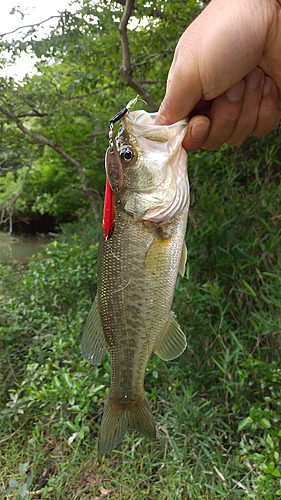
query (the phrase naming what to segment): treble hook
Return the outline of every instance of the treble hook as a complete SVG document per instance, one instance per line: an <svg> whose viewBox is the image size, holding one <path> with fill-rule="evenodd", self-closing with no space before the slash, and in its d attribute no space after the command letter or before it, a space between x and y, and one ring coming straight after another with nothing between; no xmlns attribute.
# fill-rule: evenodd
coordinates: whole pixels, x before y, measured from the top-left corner
<svg viewBox="0 0 281 500"><path fill-rule="evenodd" d="M115 115L110 120L110 125L112 125L112 126L117 122L129 111L130 107L131 107L138 101L139 95L137 95L134 99L130 100L128 104L123 108Z"/></svg>

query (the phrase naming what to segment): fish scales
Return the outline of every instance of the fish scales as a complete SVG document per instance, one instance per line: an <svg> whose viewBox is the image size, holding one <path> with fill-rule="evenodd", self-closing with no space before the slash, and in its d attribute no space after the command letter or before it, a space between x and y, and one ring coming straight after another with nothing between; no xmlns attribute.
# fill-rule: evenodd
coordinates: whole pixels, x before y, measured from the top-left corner
<svg viewBox="0 0 281 500"><path fill-rule="evenodd" d="M115 227L111 238L100 241L97 295L84 330L82 341L82 350L84 357L94 364L99 363L109 347L111 362L111 380L110 391L105 407L99 437L99 454L108 453L121 442L127 429L136 429L150 439L155 438L155 425L144 390L144 380L147 364L152 352L167 360L179 356L186 346L185 337L171 312L174 290L179 267L184 268L185 252L185 234L189 202L189 195L186 168L186 155L180 146L187 127L186 122L182 121L170 132L165 126L164 137L160 126L157 134L153 124L156 116L144 112L133 112L123 118L121 128L116 139L117 150L120 156L124 177L122 189L115 193ZM151 135L151 129L134 134L139 117L138 113L142 113L143 121L152 120L153 140L146 139ZM129 153L132 149L135 155L132 160ZM174 151L176 165L172 165Z"/></svg>
<svg viewBox="0 0 281 500"><path fill-rule="evenodd" d="M148 360L170 316L171 305L173 297L173 291L178 271L174 264L179 262L181 248L176 234L170 237L174 241L167 245L164 239L158 246L158 251L162 244L163 250L157 254L158 260L147 268L146 263L147 253L155 240L160 237L154 235L152 230L141 222L137 224L125 212L117 209L115 237L110 240L110 244L103 242L103 258L99 284L100 304L102 321L104 326L104 334L111 349L111 367L112 371L111 384L111 395L115 398L115 388L121 405L123 394L130 394L143 389L143 380ZM167 288L171 291L163 297L163 289ZM128 367L128 358L132 361ZM169 268L168 273L163 264ZM183 214L183 224L185 224L185 219ZM118 236L119 231L123 238Z"/></svg>

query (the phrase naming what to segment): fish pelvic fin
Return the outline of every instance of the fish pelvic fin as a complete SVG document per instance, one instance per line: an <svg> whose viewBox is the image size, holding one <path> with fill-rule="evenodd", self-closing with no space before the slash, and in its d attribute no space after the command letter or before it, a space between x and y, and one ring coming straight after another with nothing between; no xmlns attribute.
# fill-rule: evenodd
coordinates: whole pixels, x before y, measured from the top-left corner
<svg viewBox="0 0 281 500"><path fill-rule="evenodd" d="M103 332L103 328L98 306L98 300L97 296L96 296L87 319L83 333L81 343L81 349L83 357L89 362L94 365L100 363L108 349L108 345Z"/></svg>
<svg viewBox="0 0 281 500"><path fill-rule="evenodd" d="M144 393L143 394L143 398L136 402L133 407L116 407L115 403L109 395L106 403L99 433L98 452L101 455L109 453L120 444L123 439L125 434L128 429L135 430L139 432L150 440L156 439L156 431L155 424L148 401Z"/></svg>
<svg viewBox="0 0 281 500"><path fill-rule="evenodd" d="M159 343L154 350L154 353L164 361L168 361L174 359L183 353L187 345L185 334L184 334L176 320L173 312L172 312L163 333Z"/></svg>

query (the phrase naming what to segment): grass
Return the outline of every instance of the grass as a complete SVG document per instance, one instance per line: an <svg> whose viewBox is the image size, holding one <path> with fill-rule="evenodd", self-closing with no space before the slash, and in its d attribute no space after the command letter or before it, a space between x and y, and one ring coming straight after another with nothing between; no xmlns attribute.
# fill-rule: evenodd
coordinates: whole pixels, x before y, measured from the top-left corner
<svg viewBox="0 0 281 500"><path fill-rule="evenodd" d="M42 490L41 498L72 498L85 498L89 495L103 497L106 490L111 498L137 499L150 498L214 498L214 494L226 495L233 490L233 496L241 494L241 489L237 490L231 478L238 473L232 465L228 464L232 454L221 443L222 436L213 435L206 439L206 426L212 428L213 410L209 408L204 423L190 438L186 436L186 429L181 429L181 433L176 431L177 419L170 414L169 422L166 418L158 420L158 437L155 443L148 444L138 436L127 436L121 451L115 451L108 457L99 462L96 455L96 446L90 446L90 442L69 445L65 440L55 440L42 436L31 439L27 443L24 435L19 432L17 439L18 446L22 446L20 454L8 444L2 448L1 453L8 457L2 470L2 482L14 477L19 483L24 480L15 469L15 463L28 463L34 472L34 485L39 482L41 476L47 468L47 484ZM184 448L185 454L181 455ZM202 406L196 410L202 410ZM15 471L12 475L11 470Z"/></svg>
<svg viewBox="0 0 281 500"><path fill-rule="evenodd" d="M107 498L127 500L164 499L200 500L213 499L277 499L281 497L280 425L281 421L281 303L280 216L281 196L278 149L252 139L246 149L221 148L217 153L194 153L189 160L192 200L187 234L188 256L187 275L177 283L174 309L187 335L188 347L180 359L165 364L153 355L148 367L145 384L157 424L157 439L150 443L136 433L128 433L119 449L100 459L97 455L97 438L103 403L108 391L110 366L108 356L100 367L91 367L80 357L79 336L95 291L98 234L85 221L65 231L66 235L23 268L16 265L0 267L0 300L2 312L0 322L0 390L0 492L9 499L70 499Z"/></svg>

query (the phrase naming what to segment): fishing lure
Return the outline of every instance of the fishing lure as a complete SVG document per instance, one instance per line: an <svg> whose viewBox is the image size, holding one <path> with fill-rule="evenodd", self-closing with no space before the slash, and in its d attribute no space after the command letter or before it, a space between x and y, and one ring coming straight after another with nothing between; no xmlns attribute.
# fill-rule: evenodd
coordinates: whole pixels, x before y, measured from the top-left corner
<svg viewBox="0 0 281 500"><path fill-rule="evenodd" d="M113 233L115 224L115 198L114 193L118 193L122 190L124 178L123 170L121 160L116 148L113 131L115 123L122 119L129 110L138 100L138 96L137 96L129 102L125 107L110 119L109 144L105 156L105 160L106 182L104 204L103 219L102 226L105 240L110 239Z"/></svg>

